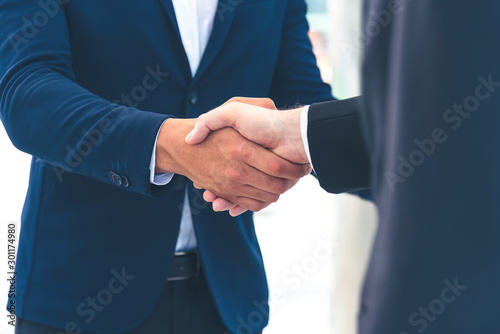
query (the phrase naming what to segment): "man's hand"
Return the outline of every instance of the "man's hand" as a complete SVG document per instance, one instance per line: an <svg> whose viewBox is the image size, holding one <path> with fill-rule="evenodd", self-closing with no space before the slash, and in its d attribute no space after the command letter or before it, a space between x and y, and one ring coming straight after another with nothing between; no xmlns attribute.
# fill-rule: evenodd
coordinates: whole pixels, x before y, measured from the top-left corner
<svg viewBox="0 0 500 334"><path fill-rule="evenodd" d="M272 101L267 99L233 98L220 107L200 116L193 130L186 138L187 144L197 144L201 142L213 131L227 127L232 127L246 138L271 150L278 155L292 162L300 164L307 164L308 160L303 143L300 128L300 115L302 108L285 111L276 110Z"/></svg>
<svg viewBox="0 0 500 334"><path fill-rule="evenodd" d="M200 116L194 129L186 138L186 142L190 144L196 144L203 141L211 131L227 127L231 127L235 129L248 139L270 149L275 153L290 161L304 164L308 162L300 131L300 113L302 108L286 111L278 111L271 99L233 98L220 107L206 114ZM236 216L246 211L245 207L237 205L207 190L204 195L205 201L212 202L214 211L229 211L232 216ZM201 189L203 188L195 183L195 187Z"/></svg>
<svg viewBox="0 0 500 334"><path fill-rule="evenodd" d="M184 139L193 128L197 120L185 119L168 119L163 125L160 131L157 143L156 159L156 173L162 173L169 172L186 176L197 185L211 191L214 196L226 199L231 202L253 211L259 211L279 199L280 195L295 185L299 179L310 172L310 166L294 164L280 157L266 149L246 139L237 132L229 128L220 130L213 133L202 143L198 145L188 145Z"/></svg>

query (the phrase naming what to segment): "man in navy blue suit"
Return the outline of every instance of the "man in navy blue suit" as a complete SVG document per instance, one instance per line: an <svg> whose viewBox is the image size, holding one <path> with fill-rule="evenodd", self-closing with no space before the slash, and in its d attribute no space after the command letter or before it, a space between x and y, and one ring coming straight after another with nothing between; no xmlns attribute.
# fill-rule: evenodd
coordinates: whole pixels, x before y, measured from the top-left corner
<svg viewBox="0 0 500 334"><path fill-rule="evenodd" d="M308 166L290 163L229 129L214 134L204 143L194 147L186 144L183 139L195 124L193 118L235 96L270 96L281 106L332 99L329 87L321 81L307 34L304 0L211 0L153 0L149 1L99 0L4 0L0 2L0 116L11 140L19 149L33 155L29 188L24 208L16 273L16 295L11 298L7 308L18 316L17 333L250 333L260 333L268 322L267 287L262 260L250 213L234 218L222 213L214 213L188 179L256 212L266 206L310 171Z"/></svg>
<svg viewBox="0 0 500 334"><path fill-rule="evenodd" d="M323 188L331 192L342 192L371 187L379 210L380 224L365 282L359 320L359 331L363 334L393 334L434 333L439 334L500 333L500 323L498 319L500 232L500 159L498 153L500 138L500 28L500 3L495 1L420 0L416 1L366 0L365 5L363 87L363 97L314 105L285 113L234 103L200 118L197 131L188 140L193 143L200 142L209 131L227 126L236 128L246 137L297 163L311 162ZM229 209L238 214L243 209L209 193L205 196L219 209Z"/></svg>

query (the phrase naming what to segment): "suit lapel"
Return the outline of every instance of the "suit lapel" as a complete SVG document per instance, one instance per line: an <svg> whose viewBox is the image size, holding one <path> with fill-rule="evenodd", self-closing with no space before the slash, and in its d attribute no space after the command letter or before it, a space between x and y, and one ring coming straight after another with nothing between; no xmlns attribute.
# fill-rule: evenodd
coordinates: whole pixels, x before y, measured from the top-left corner
<svg viewBox="0 0 500 334"><path fill-rule="evenodd" d="M244 0L219 0L217 9L214 20L213 30L196 74L194 80L197 80L206 70L213 61L221 49L227 36L235 15L238 5Z"/></svg>
<svg viewBox="0 0 500 334"><path fill-rule="evenodd" d="M180 67L185 78L191 81L192 77L188 58L187 58L181 36L175 13L175 10L173 5L172 0L159 0L165 10L165 11L172 26L176 33L177 37L178 47L182 53L184 60Z"/></svg>
<svg viewBox="0 0 500 334"><path fill-rule="evenodd" d="M163 6L165 10L168 17L169 17L170 21L177 33L179 39L182 43L181 35L180 37L180 32L177 21L174 8L173 5L172 0L159 0Z"/></svg>
<svg viewBox="0 0 500 334"><path fill-rule="evenodd" d="M219 0L217 9L214 20L213 30L196 74L194 80L200 77L213 61L221 49L226 38L234 18L234 16L238 6L244 0ZM173 5L172 0L159 0L164 8L169 19L178 36L178 39L183 51L184 51L182 40Z"/></svg>

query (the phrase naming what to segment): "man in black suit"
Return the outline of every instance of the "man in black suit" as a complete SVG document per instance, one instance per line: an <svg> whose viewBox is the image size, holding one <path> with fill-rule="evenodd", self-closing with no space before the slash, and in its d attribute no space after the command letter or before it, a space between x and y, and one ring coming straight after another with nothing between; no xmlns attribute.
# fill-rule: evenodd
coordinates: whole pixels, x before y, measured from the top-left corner
<svg viewBox="0 0 500 334"><path fill-rule="evenodd" d="M363 97L317 105L285 112L263 113L263 109L232 103L202 117L189 141L193 143L202 140L206 132L225 126L233 126L245 136L296 162L311 162L323 188L331 192L342 192L371 187L379 211L380 225L365 283L360 313L359 333L388 334L435 333L444 334L499 333L498 309L500 269L498 263L500 247L500 158L497 153L500 142L500 1L371 0L365 2L364 38ZM230 209L233 215L244 211L207 191L205 198L212 201L215 209Z"/></svg>

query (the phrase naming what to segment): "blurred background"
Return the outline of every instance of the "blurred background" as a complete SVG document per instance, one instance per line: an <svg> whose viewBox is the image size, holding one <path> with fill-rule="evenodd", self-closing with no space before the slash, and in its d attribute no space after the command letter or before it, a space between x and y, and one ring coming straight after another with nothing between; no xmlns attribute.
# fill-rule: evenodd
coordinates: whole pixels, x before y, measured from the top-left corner
<svg viewBox="0 0 500 334"><path fill-rule="evenodd" d="M316 179L310 176L303 179L277 203L255 215L255 222L264 258L270 290L271 321L264 334L300 333L328 334L332 333L353 334L357 332L356 323L362 283L376 228L376 212L373 204L351 195L330 195L321 189ZM307 0L309 7L310 36L324 80L332 85L334 96L340 99L359 95L359 73L361 50L354 41L361 30L361 0ZM7 224L12 223L17 225L16 230L19 234L21 212L28 183L30 156L16 150L10 142L2 126L0 126L0 220L0 286L0 308L4 309L7 298ZM0 311L0 320L0 333L14 334L13 328L7 324L7 311Z"/></svg>

